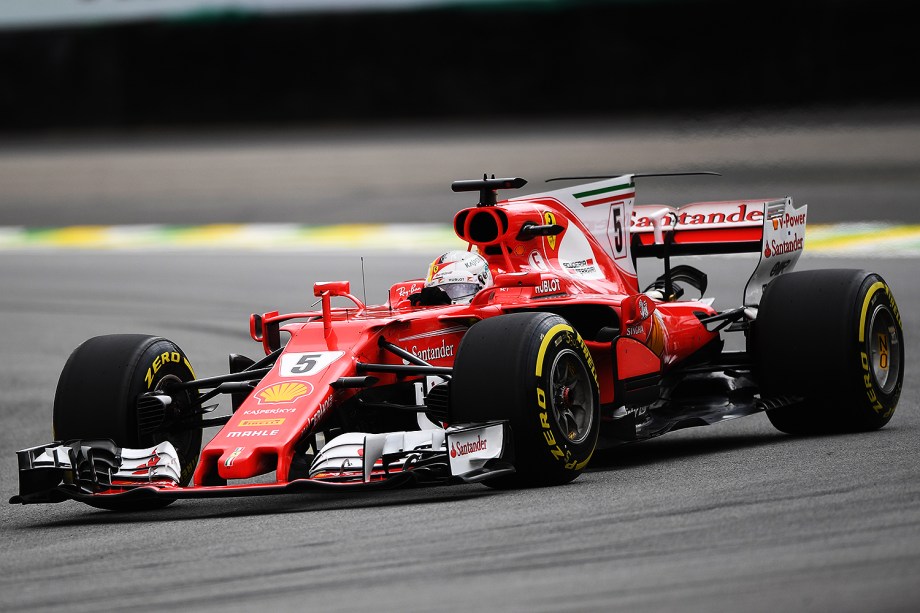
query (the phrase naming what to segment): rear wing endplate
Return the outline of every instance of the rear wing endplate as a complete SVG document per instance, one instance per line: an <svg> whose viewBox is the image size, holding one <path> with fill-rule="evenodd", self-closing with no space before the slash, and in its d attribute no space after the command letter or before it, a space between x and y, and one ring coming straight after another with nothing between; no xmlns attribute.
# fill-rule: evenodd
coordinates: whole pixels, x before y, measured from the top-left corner
<svg viewBox="0 0 920 613"><path fill-rule="evenodd" d="M742 253L760 253L758 263L745 288L744 306L757 306L763 293L763 289L773 278L793 269L804 247L807 205L796 208L791 197L773 200L709 202L692 203L678 208L658 205L634 205L631 229L631 251L634 257L658 257Z"/></svg>

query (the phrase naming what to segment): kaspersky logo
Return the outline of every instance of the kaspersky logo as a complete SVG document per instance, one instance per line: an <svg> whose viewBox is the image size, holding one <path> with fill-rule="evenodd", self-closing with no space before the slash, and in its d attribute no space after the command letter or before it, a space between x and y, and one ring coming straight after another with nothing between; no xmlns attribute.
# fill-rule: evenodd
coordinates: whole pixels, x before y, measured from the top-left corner
<svg viewBox="0 0 920 613"><path fill-rule="evenodd" d="M312 393L314 388L309 382L301 381L286 381L288 382L277 383L264 388L255 394L259 404L274 404L289 403Z"/></svg>

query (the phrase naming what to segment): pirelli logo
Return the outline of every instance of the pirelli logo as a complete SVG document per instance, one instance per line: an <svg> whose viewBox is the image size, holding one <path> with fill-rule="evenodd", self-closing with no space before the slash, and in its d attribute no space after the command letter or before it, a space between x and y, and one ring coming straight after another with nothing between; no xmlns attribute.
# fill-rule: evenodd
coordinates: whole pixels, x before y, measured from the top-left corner
<svg viewBox="0 0 920 613"><path fill-rule="evenodd" d="M286 420L283 418L274 418L272 419L265 419L243 420L239 422L238 427L257 427L281 425Z"/></svg>

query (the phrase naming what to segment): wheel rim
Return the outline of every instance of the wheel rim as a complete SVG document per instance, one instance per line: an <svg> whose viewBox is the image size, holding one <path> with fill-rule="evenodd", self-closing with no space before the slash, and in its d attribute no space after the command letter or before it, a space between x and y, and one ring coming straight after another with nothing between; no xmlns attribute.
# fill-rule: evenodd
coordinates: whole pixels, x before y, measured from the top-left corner
<svg viewBox="0 0 920 613"><path fill-rule="evenodd" d="M556 422L560 430L570 443L579 444L587 439L593 425L595 401L590 376L580 356L571 349L565 349L556 356L550 371L550 387L552 391L552 411Z"/></svg>
<svg viewBox="0 0 920 613"><path fill-rule="evenodd" d="M195 435L191 430L182 430L170 429L160 432L181 452L180 446L185 448ZM191 411L192 399L189 391L184 391L177 394L171 394L178 414L184 414ZM170 384L182 383L181 379L175 375L169 374L161 378L157 383L154 389L161 392L166 393Z"/></svg>
<svg viewBox="0 0 920 613"><path fill-rule="evenodd" d="M901 362L900 341L898 330L891 312L886 306L880 305L875 310L872 315L869 328L869 365L873 378L883 393L888 394L893 391L900 377Z"/></svg>
<svg viewBox="0 0 920 613"><path fill-rule="evenodd" d="M164 441L170 442L179 454L179 460L183 467L183 473L181 477L181 484L185 485L191 477L191 473L186 474L185 469L191 459L199 453L200 445L197 439L201 432L193 430L170 428L148 434L142 444L156 445ZM184 413L192 408L192 391L186 390L176 395L172 394L179 413ZM166 393L170 384L181 383L182 379L169 373L158 380L154 388L157 391Z"/></svg>

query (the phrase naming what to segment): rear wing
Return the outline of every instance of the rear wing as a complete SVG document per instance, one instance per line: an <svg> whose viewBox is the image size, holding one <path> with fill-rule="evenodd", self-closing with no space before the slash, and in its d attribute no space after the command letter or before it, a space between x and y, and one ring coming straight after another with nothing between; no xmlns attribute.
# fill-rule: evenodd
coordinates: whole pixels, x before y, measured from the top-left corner
<svg viewBox="0 0 920 613"><path fill-rule="evenodd" d="M634 205L631 228L631 251L634 257L651 257L668 258L672 256L738 253L759 253L759 261L745 288L744 306L757 306L767 284L774 278L793 269L804 247L807 212L807 205L795 208L791 197L773 200L708 202L694 203L677 208L655 205Z"/></svg>
<svg viewBox="0 0 920 613"><path fill-rule="evenodd" d="M745 253L760 253L759 262L745 288L744 306L757 306L767 283L777 276L793 269L804 247L807 206L795 208L792 198L697 202L678 207L659 205L636 205L635 178L656 175L631 174L613 177L579 177L602 179L596 182L510 199L509 202L528 200L537 203L551 198L580 221L587 231L625 277L636 279L635 259L647 257L669 258L673 256ZM570 237L562 241L561 251L579 244ZM583 259L582 252L588 253L587 247L571 257ZM624 222L630 220L628 234Z"/></svg>
<svg viewBox="0 0 920 613"><path fill-rule="evenodd" d="M708 254L756 252L760 250L763 236L765 212L769 207L783 204L784 200L762 201L745 201L699 202L677 207L658 205L634 205L631 227L632 252L635 257L661 257L666 253L670 255L699 255Z"/></svg>

